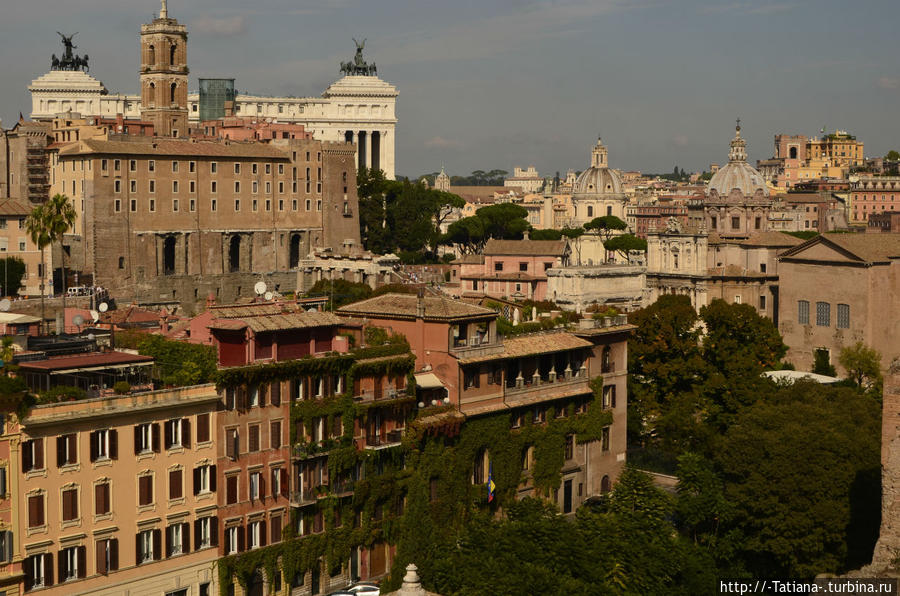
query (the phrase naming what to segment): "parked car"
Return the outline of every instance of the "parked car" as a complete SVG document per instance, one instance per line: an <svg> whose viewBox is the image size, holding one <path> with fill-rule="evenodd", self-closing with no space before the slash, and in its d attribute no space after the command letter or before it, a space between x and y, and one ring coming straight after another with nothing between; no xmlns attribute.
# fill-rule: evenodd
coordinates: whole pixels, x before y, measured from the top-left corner
<svg viewBox="0 0 900 596"><path fill-rule="evenodd" d="M362 581L353 583L346 589L350 592L358 596L380 596L380 587L375 582L365 582Z"/></svg>

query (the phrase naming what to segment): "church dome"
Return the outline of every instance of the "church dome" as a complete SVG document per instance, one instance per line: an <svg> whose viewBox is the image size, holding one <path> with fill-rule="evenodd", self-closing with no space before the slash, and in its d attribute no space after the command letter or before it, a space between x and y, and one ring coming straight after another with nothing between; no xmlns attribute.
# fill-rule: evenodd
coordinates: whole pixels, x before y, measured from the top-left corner
<svg viewBox="0 0 900 596"><path fill-rule="evenodd" d="M608 152L599 137L597 143L592 150L591 166L580 174L575 181L573 191L574 195L618 195L624 193L622 182L618 173L608 167Z"/></svg>
<svg viewBox="0 0 900 596"><path fill-rule="evenodd" d="M730 143L729 162L715 173L709 181L708 190L710 194L714 191L721 197L725 197L734 189L738 189L743 195L748 197L753 195L760 189L764 196L768 196L769 192L764 179L762 175L746 161L746 142L740 135L741 127L737 124L735 136Z"/></svg>

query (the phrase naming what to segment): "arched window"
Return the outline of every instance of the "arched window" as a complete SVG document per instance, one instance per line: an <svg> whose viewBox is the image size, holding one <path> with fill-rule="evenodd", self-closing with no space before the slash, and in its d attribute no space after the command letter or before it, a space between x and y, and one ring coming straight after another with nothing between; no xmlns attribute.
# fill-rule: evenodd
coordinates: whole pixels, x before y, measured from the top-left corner
<svg viewBox="0 0 900 596"><path fill-rule="evenodd" d="M796 159L797 157L797 148L792 146L789 150L789 154L791 159Z"/></svg>
<svg viewBox="0 0 900 596"><path fill-rule="evenodd" d="M229 244L229 272L236 272L240 270L241 236L235 235L231 237Z"/></svg>
<svg viewBox="0 0 900 596"><path fill-rule="evenodd" d="M151 44L148 49L149 54L149 58L148 62L150 66L155 66L156 60L155 51L155 47Z"/></svg>
<svg viewBox="0 0 900 596"><path fill-rule="evenodd" d="M170 48L170 53L169 62L170 66L175 64L176 46L176 45L172 44Z"/></svg>
<svg viewBox="0 0 900 596"><path fill-rule="evenodd" d="M611 483L610 479L608 475L604 475L601 481L601 494L608 494L611 490Z"/></svg>
<svg viewBox="0 0 900 596"><path fill-rule="evenodd" d="M171 104L176 102L176 97L177 83L172 83L170 87L170 100Z"/></svg>
<svg viewBox="0 0 900 596"><path fill-rule="evenodd" d="M164 275L173 275L175 272L175 263L176 259L175 255L176 249L176 240L173 236L165 237L163 249L163 263Z"/></svg>

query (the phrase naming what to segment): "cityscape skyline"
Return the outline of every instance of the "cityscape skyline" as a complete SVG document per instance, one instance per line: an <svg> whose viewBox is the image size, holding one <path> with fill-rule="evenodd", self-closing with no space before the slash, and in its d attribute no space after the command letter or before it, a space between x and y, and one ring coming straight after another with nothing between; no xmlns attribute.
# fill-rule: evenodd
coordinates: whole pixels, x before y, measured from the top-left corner
<svg viewBox="0 0 900 596"><path fill-rule="evenodd" d="M609 148L611 167L668 173L676 165L692 171L725 161L734 118L742 118L751 163L771 156L773 134L817 134L821 127L847 130L867 143L867 156L883 155L891 146L891 127L882 125L900 89L897 71L865 57L890 54L895 48L886 14L897 10L886 2L873 1L851 7L832 2L791 2L713 4L693 1L675 8L650 2L466 3L449 8L428 4L426 10L410 11L403 1L372 8L350 0L292 6L273 0L248 8L237 3L203 1L170 7L192 34L190 89L196 89L199 76L234 76L239 90L260 94L314 96L339 77L338 64L352 55L351 37L368 38L367 53L378 64L380 77L398 86L397 174L413 176L446 167L450 174L534 164L542 175L588 166L588 150L599 133ZM49 69L49 55L58 50L56 32L66 23L66 33L79 31L75 44L91 57L91 72L113 92L132 93L137 89L138 58L132 42L139 23L159 7L149 0L121 5L98 0L78 0L52 10L46 1L12 6L0 27L0 49L21 58L10 64L0 98L0 115L7 126L29 109L27 85ZM814 52L790 51L814 34L826 39ZM298 40L289 32L299 27L307 32ZM839 28L847 21L866 26Z"/></svg>

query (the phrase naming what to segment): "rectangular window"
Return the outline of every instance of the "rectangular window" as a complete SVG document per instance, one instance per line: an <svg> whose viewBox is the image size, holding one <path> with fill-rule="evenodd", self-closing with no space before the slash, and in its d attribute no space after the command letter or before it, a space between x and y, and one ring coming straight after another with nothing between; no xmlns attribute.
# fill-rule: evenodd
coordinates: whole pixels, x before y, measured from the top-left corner
<svg viewBox="0 0 900 596"><path fill-rule="evenodd" d="M217 173L217 163L215 162L211 162L210 165L210 172L213 174Z"/></svg>
<svg viewBox="0 0 900 596"><path fill-rule="evenodd" d="M191 212L195 212L196 208L196 200L194 199L190 199L189 204L189 211Z"/></svg>
<svg viewBox="0 0 900 596"><path fill-rule="evenodd" d="M820 301L816 303L816 325L826 327L830 326L830 303Z"/></svg>
<svg viewBox="0 0 900 596"><path fill-rule="evenodd" d="M136 165L136 160L133 159L129 161L129 171L134 172L137 170Z"/></svg>
<svg viewBox="0 0 900 596"><path fill-rule="evenodd" d="M760 295L759 300L759 310L761 311L765 311L766 309L766 296L764 295Z"/></svg>
<svg viewBox="0 0 900 596"><path fill-rule="evenodd" d="M169 470L169 500L183 498L183 477L182 470L179 469Z"/></svg>
<svg viewBox="0 0 900 596"><path fill-rule="evenodd" d="M217 518L213 517L205 517L195 521L195 550L216 545L217 523Z"/></svg>
<svg viewBox="0 0 900 596"><path fill-rule="evenodd" d="M216 199L212 199L211 204L211 211L215 212L216 210L217 212L217 201Z"/></svg>
<svg viewBox="0 0 900 596"><path fill-rule="evenodd" d="M155 212L155 199L152 199L152 197L149 201L149 211L151 212Z"/></svg>
<svg viewBox="0 0 900 596"><path fill-rule="evenodd" d="M197 435L196 439L198 443L201 443L210 441L210 414L208 413L197 415Z"/></svg>
<svg viewBox="0 0 900 596"><path fill-rule="evenodd" d="M107 575L109 571L114 571L118 570L118 539L113 538L96 541L96 555L97 573L101 575Z"/></svg>
<svg viewBox="0 0 900 596"><path fill-rule="evenodd" d="M110 513L110 484L106 482L95 484L94 486L95 508L95 515L104 515Z"/></svg>
<svg viewBox="0 0 900 596"><path fill-rule="evenodd" d="M130 183L130 192L132 193L136 193L137 191L137 181L135 180L131 180Z"/></svg>
<svg viewBox="0 0 900 596"><path fill-rule="evenodd" d="M178 172L179 164L179 162L177 161L172 161L172 172Z"/></svg>
<svg viewBox="0 0 900 596"><path fill-rule="evenodd" d="M76 488L71 488L62 491L62 521L71 521L78 518L78 492Z"/></svg>
<svg viewBox="0 0 900 596"><path fill-rule="evenodd" d="M226 478L226 504L235 504L238 500L239 478L237 475L231 475Z"/></svg>
<svg viewBox="0 0 900 596"><path fill-rule="evenodd" d="M240 552L240 530L243 528L235 527L225 529L226 554L234 554Z"/></svg>
<svg viewBox="0 0 900 596"><path fill-rule="evenodd" d="M138 489L139 495L138 503L140 506L149 505L154 502L153 487L153 475L145 475L138 478Z"/></svg>
<svg viewBox="0 0 900 596"><path fill-rule="evenodd" d="M520 262L519 265L519 271L522 272L527 272L528 270L528 263L526 262Z"/></svg>
<svg viewBox="0 0 900 596"><path fill-rule="evenodd" d="M155 180L150 180L149 183L149 192L151 193L155 193Z"/></svg>
<svg viewBox="0 0 900 596"><path fill-rule="evenodd" d="M248 452L254 452L259 451L260 445L260 429L259 425L248 425Z"/></svg>
<svg viewBox="0 0 900 596"><path fill-rule="evenodd" d="M234 184L234 191L235 193L239 193L240 191L240 181L235 181Z"/></svg>
<svg viewBox="0 0 900 596"><path fill-rule="evenodd" d="M134 426L135 438L135 454L139 454L159 451L159 424L146 423Z"/></svg>
<svg viewBox="0 0 900 596"><path fill-rule="evenodd" d="M239 452L239 434L236 428L226 429L226 455L233 460L237 459Z"/></svg>
<svg viewBox="0 0 900 596"><path fill-rule="evenodd" d="M267 163L266 165L265 163L265 172L267 175L271 173L271 164Z"/></svg>
<svg viewBox="0 0 900 596"><path fill-rule="evenodd" d="M215 181L211 181L211 191L212 193L216 193L217 191L217 182Z"/></svg>
<svg viewBox="0 0 900 596"><path fill-rule="evenodd" d="M117 213L121 211L121 200L119 199L115 199L114 206L114 211Z"/></svg>
<svg viewBox="0 0 900 596"><path fill-rule="evenodd" d="M148 171L153 172L155 171L155 160L149 160L148 163Z"/></svg>
<svg viewBox="0 0 900 596"><path fill-rule="evenodd" d="M143 564L160 558L160 553L161 531L157 529L145 530L137 534L136 540L137 542L136 546L137 564Z"/></svg>
<svg viewBox="0 0 900 596"><path fill-rule="evenodd" d="M77 463L77 437L74 433L57 437L57 467L61 467Z"/></svg>
<svg viewBox="0 0 900 596"><path fill-rule="evenodd" d="M178 193L179 188L178 181L176 180L172 182L172 192L174 193Z"/></svg>
<svg viewBox="0 0 900 596"><path fill-rule="evenodd" d="M262 476L261 472L252 472L249 476L249 495L251 500L256 500L262 498L261 486Z"/></svg>
<svg viewBox="0 0 900 596"><path fill-rule="evenodd" d="M837 304L837 328L844 329L849 329L850 325L850 306L847 304Z"/></svg>
<svg viewBox="0 0 900 596"><path fill-rule="evenodd" d="M495 262L494 265L494 271L501 272L503 271L503 263L501 262Z"/></svg>
<svg viewBox="0 0 900 596"><path fill-rule="evenodd" d="M265 527L264 521L254 521L249 523L248 528L249 549L256 549L265 545L264 541Z"/></svg>
<svg viewBox="0 0 900 596"><path fill-rule="evenodd" d="M798 300L798 323L804 325L809 325L809 301L803 300Z"/></svg>
<svg viewBox="0 0 900 596"><path fill-rule="evenodd" d="M167 527L166 532L166 552L168 558L188 553L186 523L176 523Z"/></svg>
<svg viewBox="0 0 900 596"><path fill-rule="evenodd" d="M37 495L32 495L28 497L28 528L42 527L45 523L44 506L44 496L42 493Z"/></svg>
<svg viewBox="0 0 900 596"><path fill-rule="evenodd" d="M28 472L34 470L39 470L44 468L43 439L32 439L22 443L22 467L24 472Z"/></svg>
<svg viewBox="0 0 900 596"><path fill-rule="evenodd" d="M172 206L173 212L178 212L179 210L179 200L177 199L173 199L173 203Z"/></svg>
<svg viewBox="0 0 900 596"><path fill-rule="evenodd" d="M240 200L238 199L237 198L234 202L234 211L236 211L236 212L240 211Z"/></svg>
<svg viewBox="0 0 900 596"><path fill-rule="evenodd" d="M282 515L271 515L271 543L275 544L282 541Z"/></svg>
<svg viewBox="0 0 900 596"><path fill-rule="evenodd" d="M189 446L190 428L189 419L178 419L170 420L165 423L165 449L169 449Z"/></svg>
<svg viewBox="0 0 900 596"><path fill-rule="evenodd" d="M277 421L272 421L270 424L270 447L273 449L277 449L281 447L282 443L282 439L281 420Z"/></svg>
<svg viewBox="0 0 900 596"><path fill-rule="evenodd" d="M84 577L85 557L85 546L76 546L61 550L59 554L60 576L60 581L68 581Z"/></svg>
<svg viewBox="0 0 900 596"><path fill-rule="evenodd" d="M137 210L137 200L135 199L131 199L130 202L130 211L132 212L136 212Z"/></svg>
<svg viewBox="0 0 900 596"><path fill-rule="evenodd" d="M234 165L234 173L236 174L240 174L241 168L241 164L236 162Z"/></svg>
<svg viewBox="0 0 900 596"><path fill-rule="evenodd" d="M254 194L257 194L258 192L258 182L253 180L251 188L251 192Z"/></svg>
<svg viewBox="0 0 900 596"><path fill-rule="evenodd" d="M189 172L191 173L195 172L196 164L196 162L192 161L190 161L189 164Z"/></svg>
<svg viewBox="0 0 900 596"><path fill-rule="evenodd" d="M610 451L610 427L608 426L602 429L601 436L601 447L602 451Z"/></svg>
<svg viewBox="0 0 900 596"><path fill-rule="evenodd" d="M114 183L114 192L116 193L120 193L121 191L121 180L115 180Z"/></svg>
<svg viewBox="0 0 900 596"><path fill-rule="evenodd" d="M265 184L265 192L266 194L270 194L271 192L271 182L267 181Z"/></svg>
<svg viewBox="0 0 900 596"><path fill-rule="evenodd" d="M90 458L92 462L108 459L117 459L117 430L99 430L90 433Z"/></svg>

